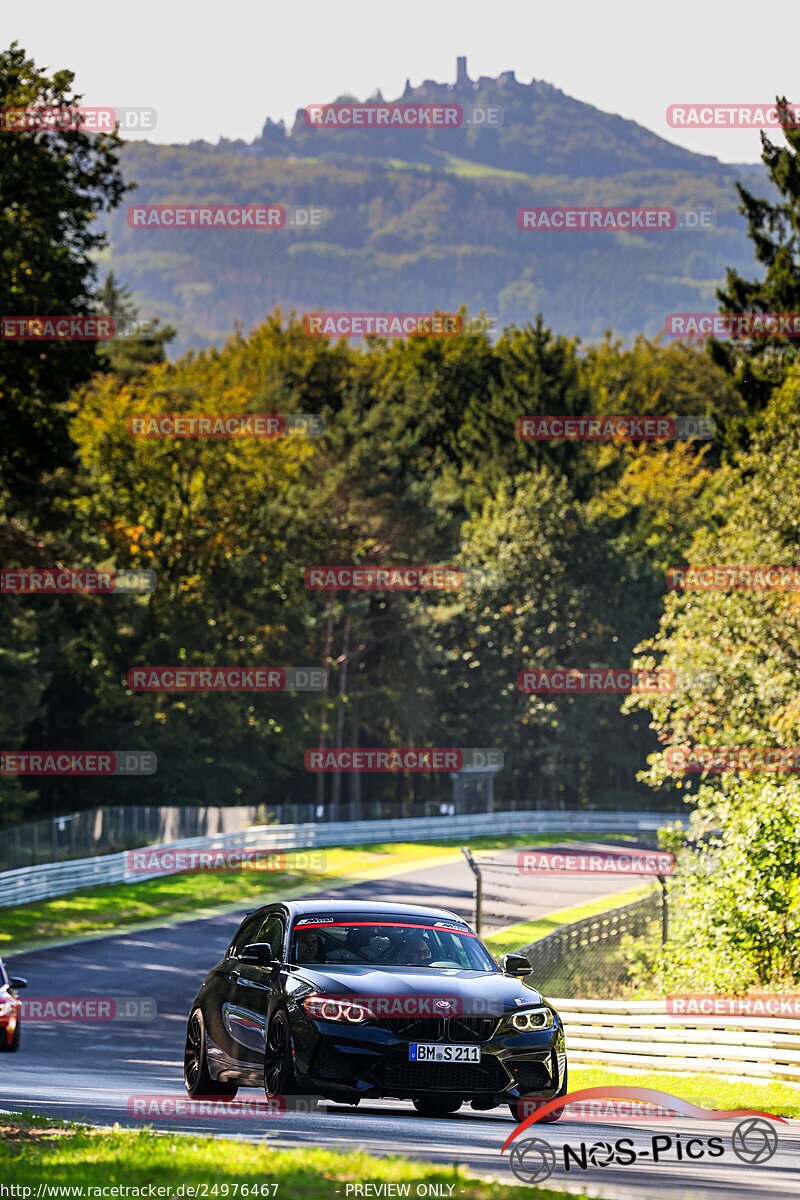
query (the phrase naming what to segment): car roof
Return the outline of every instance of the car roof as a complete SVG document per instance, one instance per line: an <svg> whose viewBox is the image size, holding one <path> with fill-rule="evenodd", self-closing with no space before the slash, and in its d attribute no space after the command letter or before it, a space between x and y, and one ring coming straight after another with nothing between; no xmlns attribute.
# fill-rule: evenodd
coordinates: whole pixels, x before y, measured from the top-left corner
<svg viewBox="0 0 800 1200"><path fill-rule="evenodd" d="M385 916L390 915L414 917L431 917L455 921L465 925L464 920L451 911L435 907L380 901L360 900L316 899L312 897L307 899L289 901L285 905L291 916L310 914L338 913L345 915Z"/></svg>

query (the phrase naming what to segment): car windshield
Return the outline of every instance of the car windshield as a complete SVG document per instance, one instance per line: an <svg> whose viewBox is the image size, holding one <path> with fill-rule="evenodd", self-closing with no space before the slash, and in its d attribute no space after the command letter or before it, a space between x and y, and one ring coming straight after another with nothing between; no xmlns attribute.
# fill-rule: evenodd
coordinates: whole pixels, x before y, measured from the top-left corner
<svg viewBox="0 0 800 1200"><path fill-rule="evenodd" d="M368 964L372 966L408 966L497 972L497 968L478 938L466 926L433 918L428 922L377 918L367 921L341 916L321 917L303 916L297 920L293 930L290 961L294 963L335 964Z"/></svg>

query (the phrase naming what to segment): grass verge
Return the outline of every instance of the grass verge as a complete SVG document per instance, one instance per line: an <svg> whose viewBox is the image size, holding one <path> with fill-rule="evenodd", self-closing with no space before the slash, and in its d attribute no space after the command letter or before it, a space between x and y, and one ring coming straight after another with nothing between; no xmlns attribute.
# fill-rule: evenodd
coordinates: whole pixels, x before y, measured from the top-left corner
<svg viewBox="0 0 800 1200"><path fill-rule="evenodd" d="M256 907L277 896L284 899L400 871L405 865L414 870L459 860L461 840L451 839L434 842L381 844L325 849L326 870L318 872L288 873L262 871L182 873L134 883L90 888L52 899L0 909L0 950L19 952L48 942L70 940L183 915L199 916L227 908ZM569 841L596 840L601 834L554 834L542 835L486 836L469 840L471 849L482 850L551 845ZM615 836L614 841L633 841L637 839Z"/></svg>
<svg viewBox="0 0 800 1200"><path fill-rule="evenodd" d="M652 882L611 896L603 897L585 904L556 911L534 921L516 924L483 939L494 955L517 951L522 947L547 935L560 926L599 914L616 907L633 902L644 897L653 890Z"/></svg>
<svg viewBox="0 0 800 1200"><path fill-rule="evenodd" d="M524 1200L588 1200L583 1192L567 1193L522 1185L505 1185L472 1177L466 1169L456 1166L440 1166L396 1156L377 1158L355 1149L347 1153L320 1149L282 1150L269 1145L219 1139L153 1134L146 1130L95 1130L25 1115L21 1117L0 1115L0 1177L5 1185L15 1184L32 1188L31 1196L39 1183L80 1187L75 1196L92 1197L91 1187L109 1186L145 1187L144 1195L160 1193L147 1189L168 1188L173 1194L183 1184L182 1196L191 1195L188 1188L206 1185L205 1196L234 1196L233 1186L238 1184L238 1196L273 1196L279 1200L346 1200L348 1183L377 1183L410 1184L408 1195L416 1197L418 1184L441 1185L433 1193L459 1200ZM498 1168L507 1171L498 1154Z"/></svg>
<svg viewBox="0 0 800 1200"><path fill-rule="evenodd" d="M571 1065L569 1069L569 1088L573 1091L583 1088L606 1086L630 1086L658 1089L702 1107L717 1109L758 1109L774 1115L789 1118L800 1118L800 1085L777 1081L758 1083L743 1080L735 1081L722 1079L716 1074L695 1074L654 1071L625 1071L603 1066L592 1067Z"/></svg>

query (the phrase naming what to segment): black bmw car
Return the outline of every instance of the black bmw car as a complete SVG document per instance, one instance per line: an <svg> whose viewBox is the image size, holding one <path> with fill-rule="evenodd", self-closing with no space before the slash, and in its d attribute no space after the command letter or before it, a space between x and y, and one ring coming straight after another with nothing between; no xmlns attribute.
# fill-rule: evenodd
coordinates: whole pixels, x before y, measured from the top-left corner
<svg viewBox="0 0 800 1200"><path fill-rule="evenodd" d="M523 978L532 972L525 957L505 954L498 964L470 927L451 912L414 905L313 899L267 905L245 917L222 960L211 971L194 1000L189 1017L185 1055L185 1082L189 1096L234 1096L240 1086L263 1086L268 1099L303 1094L356 1105L363 1098L391 1097L412 1100L420 1114L439 1115L455 1112L466 1101L481 1111L507 1103L518 1120L522 1098L552 1099L567 1092L567 1070L564 1033L557 1011Z"/></svg>

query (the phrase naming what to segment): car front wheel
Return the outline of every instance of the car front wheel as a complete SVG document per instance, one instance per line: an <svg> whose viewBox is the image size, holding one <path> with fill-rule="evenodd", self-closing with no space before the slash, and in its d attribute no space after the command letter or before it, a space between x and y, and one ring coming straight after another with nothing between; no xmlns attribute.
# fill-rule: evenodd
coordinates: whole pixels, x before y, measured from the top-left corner
<svg viewBox="0 0 800 1200"><path fill-rule="evenodd" d="M549 1101L543 1098L530 1096L532 1097L523 1097L509 1104L509 1108L514 1119L520 1122L540 1107L544 1106ZM554 1123L561 1119L565 1111L564 1106L553 1110L540 1119L540 1124ZM568 1078L565 1070L563 1082L559 1090L558 1097L566 1095L568 1088Z"/></svg>
<svg viewBox="0 0 800 1200"><path fill-rule="evenodd" d="M281 1009L273 1014L268 1026L264 1062L264 1089L268 1100L289 1095L296 1089L292 1059L291 1038L288 1017Z"/></svg>

